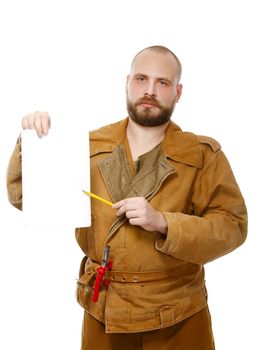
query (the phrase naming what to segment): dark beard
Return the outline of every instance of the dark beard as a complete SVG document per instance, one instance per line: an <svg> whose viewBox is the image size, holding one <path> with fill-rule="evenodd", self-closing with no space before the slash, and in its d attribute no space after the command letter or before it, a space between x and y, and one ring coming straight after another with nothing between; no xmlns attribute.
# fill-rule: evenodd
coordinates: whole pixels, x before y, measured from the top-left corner
<svg viewBox="0 0 253 350"><path fill-rule="evenodd" d="M156 100L152 98L147 98L145 97L140 99L137 102L133 103L127 98L127 108L129 116L133 121L142 126L150 127L155 126L159 126L164 124L170 121L171 116L174 110L175 105L175 101L171 107L166 108L160 105ZM146 103L151 103L157 106L160 110L158 114L152 116L153 112L148 108L144 109L141 113L137 111L137 106L141 103Z"/></svg>

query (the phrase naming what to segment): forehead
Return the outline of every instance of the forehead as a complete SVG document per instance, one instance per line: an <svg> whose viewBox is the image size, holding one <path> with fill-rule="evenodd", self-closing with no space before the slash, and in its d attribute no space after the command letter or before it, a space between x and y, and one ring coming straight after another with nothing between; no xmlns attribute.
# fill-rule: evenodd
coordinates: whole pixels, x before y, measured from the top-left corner
<svg viewBox="0 0 253 350"><path fill-rule="evenodd" d="M136 56L133 62L131 69L131 75L139 74L143 74L148 76L157 77L162 77L166 78L171 79L176 77L178 67L174 57L169 53L163 53L150 50L145 50Z"/></svg>

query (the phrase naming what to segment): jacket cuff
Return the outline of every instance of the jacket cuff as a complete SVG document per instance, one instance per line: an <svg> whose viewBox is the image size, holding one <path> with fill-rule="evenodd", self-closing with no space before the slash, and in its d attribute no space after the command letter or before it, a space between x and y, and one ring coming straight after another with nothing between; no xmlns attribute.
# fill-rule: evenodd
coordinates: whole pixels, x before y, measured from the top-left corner
<svg viewBox="0 0 253 350"><path fill-rule="evenodd" d="M155 242L155 246L157 250L168 255L169 255L173 252L177 251L180 244L180 237L181 239L179 221L177 215L177 213L173 213L165 212L163 214L167 222L168 227L167 236L165 236Z"/></svg>

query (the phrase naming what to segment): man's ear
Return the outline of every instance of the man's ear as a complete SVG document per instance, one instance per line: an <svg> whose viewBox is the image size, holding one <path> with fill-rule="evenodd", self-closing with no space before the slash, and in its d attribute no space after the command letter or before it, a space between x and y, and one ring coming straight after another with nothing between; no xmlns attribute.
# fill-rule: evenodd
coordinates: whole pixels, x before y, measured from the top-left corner
<svg viewBox="0 0 253 350"><path fill-rule="evenodd" d="M176 102L178 102L182 94L183 85L182 84L178 84L176 88L177 94Z"/></svg>
<svg viewBox="0 0 253 350"><path fill-rule="evenodd" d="M129 79L130 79L130 75L127 75L125 89L125 90L127 94L127 90Z"/></svg>

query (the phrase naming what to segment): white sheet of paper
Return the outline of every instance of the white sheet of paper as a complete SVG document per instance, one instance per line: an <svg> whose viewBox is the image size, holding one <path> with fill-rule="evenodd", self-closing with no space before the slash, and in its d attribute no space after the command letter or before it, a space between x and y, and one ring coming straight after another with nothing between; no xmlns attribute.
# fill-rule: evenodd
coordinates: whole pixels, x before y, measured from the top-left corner
<svg viewBox="0 0 253 350"><path fill-rule="evenodd" d="M51 129L46 137L40 139L34 130L26 130L22 131L22 173L23 195L23 209L25 226L42 228L49 227L57 228L64 227L83 227L90 226L91 222L90 213L90 198L82 192L83 189L89 191L90 185L89 137L87 131L73 129L69 130Z"/></svg>

